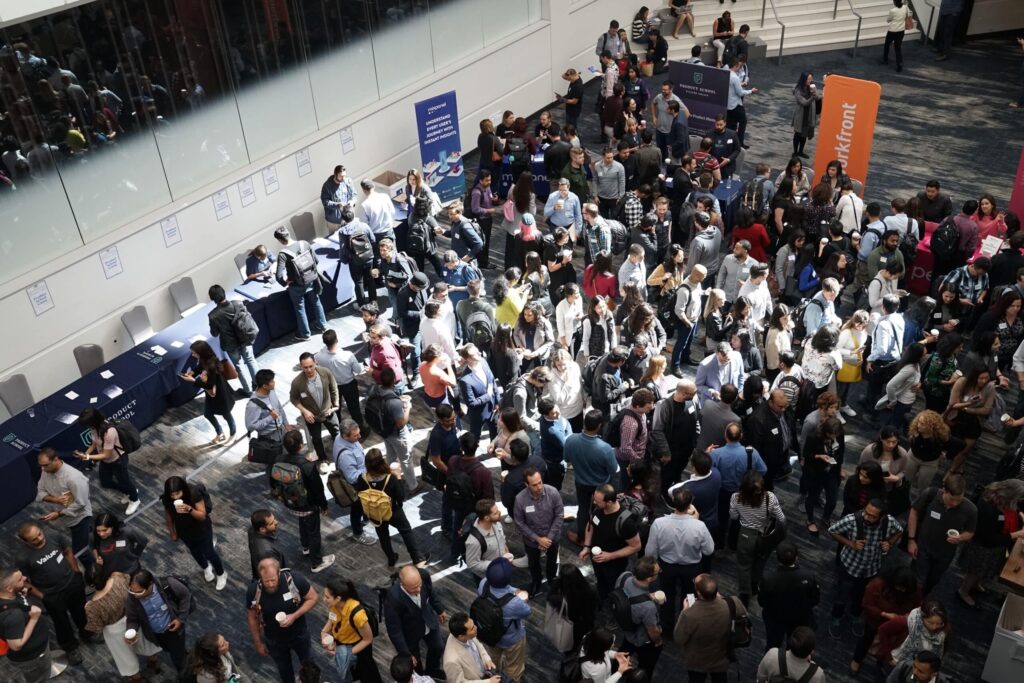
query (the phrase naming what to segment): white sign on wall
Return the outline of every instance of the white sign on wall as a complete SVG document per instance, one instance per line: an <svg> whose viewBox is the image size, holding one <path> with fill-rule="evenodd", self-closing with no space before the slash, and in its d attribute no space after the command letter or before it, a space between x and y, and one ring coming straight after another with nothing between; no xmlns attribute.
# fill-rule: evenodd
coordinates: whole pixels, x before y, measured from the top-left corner
<svg viewBox="0 0 1024 683"><path fill-rule="evenodd" d="M279 182L275 164L272 164L262 170L262 176L266 194L269 195L275 193L279 188Z"/></svg>
<svg viewBox="0 0 1024 683"><path fill-rule="evenodd" d="M178 243L182 240L177 218L176 216L170 216L160 222L165 247L168 248Z"/></svg>
<svg viewBox="0 0 1024 683"><path fill-rule="evenodd" d="M340 137L342 148L342 152L345 154L351 154L355 149L354 134L351 127L341 128Z"/></svg>
<svg viewBox="0 0 1024 683"><path fill-rule="evenodd" d="M38 316L54 308L54 303L50 294L46 281L44 280L30 285L25 289L36 316Z"/></svg>
<svg viewBox="0 0 1024 683"><path fill-rule="evenodd" d="M299 177L302 177L312 172L311 160L308 148L300 150L295 155Z"/></svg>
<svg viewBox="0 0 1024 683"><path fill-rule="evenodd" d="M216 217L218 221L222 220L232 215L232 213L229 196L226 190L222 190L213 194L212 199L214 206Z"/></svg>
<svg viewBox="0 0 1024 683"><path fill-rule="evenodd" d="M247 177L239 182L237 185L242 207L247 207L256 201L256 197L254 189L253 177Z"/></svg>
<svg viewBox="0 0 1024 683"><path fill-rule="evenodd" d="M109 280L123 272L123 265L120 258L117 246L115 245L103 250L99 252L99 256L105 277Z"/></svg>

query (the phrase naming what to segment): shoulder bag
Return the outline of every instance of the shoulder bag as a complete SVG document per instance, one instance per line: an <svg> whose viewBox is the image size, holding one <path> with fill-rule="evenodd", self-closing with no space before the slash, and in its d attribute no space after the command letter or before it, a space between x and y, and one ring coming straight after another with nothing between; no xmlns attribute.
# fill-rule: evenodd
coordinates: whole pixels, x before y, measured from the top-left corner
<svg viewBox="0 0 1024 683"><path fill-rule="evenodd" d="M766 556L772 552L786 537L786 530L784 525L771 515L769 507L770 497L770 492L765 491L765 509L766 519L765 524L756 542L756 550L762 556Z"/></svg>
<svg viewBox="0 0 1024 683"><path fill-rule="evenodd" d="M547 604L545 613L544 634L560 653L569 652L573 647L574 635L574 625L567 615L567 603L563 598L560 608L556 610L551 604Z"/></svg>

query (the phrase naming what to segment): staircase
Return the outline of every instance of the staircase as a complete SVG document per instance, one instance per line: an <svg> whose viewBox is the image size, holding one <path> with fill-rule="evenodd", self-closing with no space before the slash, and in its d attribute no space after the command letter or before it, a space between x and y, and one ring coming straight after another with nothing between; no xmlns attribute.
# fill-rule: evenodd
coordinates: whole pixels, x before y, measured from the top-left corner
<svg viewBox="0 0 1024 683"><path fill-rule="evenodd" d="M779 19L786 27L782 54L787 55L853 48L856 39L858 19L851 10L849 0L839 0L837 8L835 0L773 0ZM730 11L737 30L744 22L751 26L751 36L766 44L768 58L776 58L779 53L779 44L782 37L782 28L775 20L771 4L764 0L764 27L761 26L762 0L739 0L722 4L711 0L697 0L693 3L696 38L692 38L682 28L679 39L671 39L672 25L662 25L670 46L669 57L674 60L682 60L689 57L692 46L697 42L706 43L710 41L713 22L726 10ZM854 8L862 18L859 47L883 44L887 28L886 19L889 9L893 7L891 0L852 0ZM918 35L917 28L907 32L906 41ZM833 20L833 7L837 10Z"/></svg>

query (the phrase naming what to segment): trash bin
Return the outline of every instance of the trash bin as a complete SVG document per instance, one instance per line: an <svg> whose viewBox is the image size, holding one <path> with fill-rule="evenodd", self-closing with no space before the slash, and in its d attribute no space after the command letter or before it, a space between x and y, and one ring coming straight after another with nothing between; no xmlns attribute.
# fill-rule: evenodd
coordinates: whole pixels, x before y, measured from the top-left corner
<svg viewBox="0 0 1024 683"><path fill-rule="evenodd" d="M998 618L981 679L988 683L1007 683L1024 680L1024 598L1012 593L1007 595Z"/></svg>

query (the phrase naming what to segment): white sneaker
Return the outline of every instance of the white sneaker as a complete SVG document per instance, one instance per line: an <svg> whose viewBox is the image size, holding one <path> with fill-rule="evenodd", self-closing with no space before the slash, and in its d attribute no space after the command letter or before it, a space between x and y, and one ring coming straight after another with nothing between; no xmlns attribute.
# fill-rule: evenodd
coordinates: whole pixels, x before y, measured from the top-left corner
<svg viewBox="0 0 1024 683"><path fill-rule="evenodd" d="M335 562L335 554L331 554L323 557L320 563L312 568L312 573L318 573L324 570L330 566Z"/></svg>
<svg viewBox="0 0 1024 683"><path fill-rule="evenodd" d="M847 405L841 406L840 412L845 415L849 417L856 417L857 413L853 408Z"/></svg>
<svg viewBox="0 0 1024 683"><path fill-rule="evenodd" d="M503 523L506 524L512 524L513 520L511 516L509 515L505 515L503 519Z"/></svg>
<svg viewBox="0 0 1024 683"><path fill-rule="evenodd" d="M352 539L357 542L366 545L372 545L376 543L377 539L366 532L358 536L353 534Z"/></svg>
<svg viewBox="0 0 1024 683"><path fill-rule="evenodd" d="M220 591L224 589L226 585L227 580L227 576L226 571L216 577L215 590Z"/></svg>
<svg viewBox="0 0 1024 683"><path fill-rule="evenodd" d="M318 465L318 470L321 475L325 475L328 474L330 465L327 461L321 461Z"/></svg>
<svg viewBox="0 0 1024 683"><path fill-rule="evenodd" d="M204 569L204 577L206 582L212 582L216 578L212 564L208 564Z"/></svg>
<svg viewBox="0 0 1024 683"><path fill-rule="evenodd" d="M125 511L125 516L130 516L136 512L139 508L142 500L136 500L134 501L129 501L129 502Z"/></svg>
<svg viewBox="0 0 1024 683"><path fill-rule="evenodd" d="M529 566L529 562L528 557L524 555L520 557L515 557L512 561L512 565L517 568L524 568Z"/></svg>
<svg viewBox="0 0 1024 683"><path fill-rule="evenodd" d="M841 424L846 424L846 420L841 413L836 415L836 417Z"/></svg>

